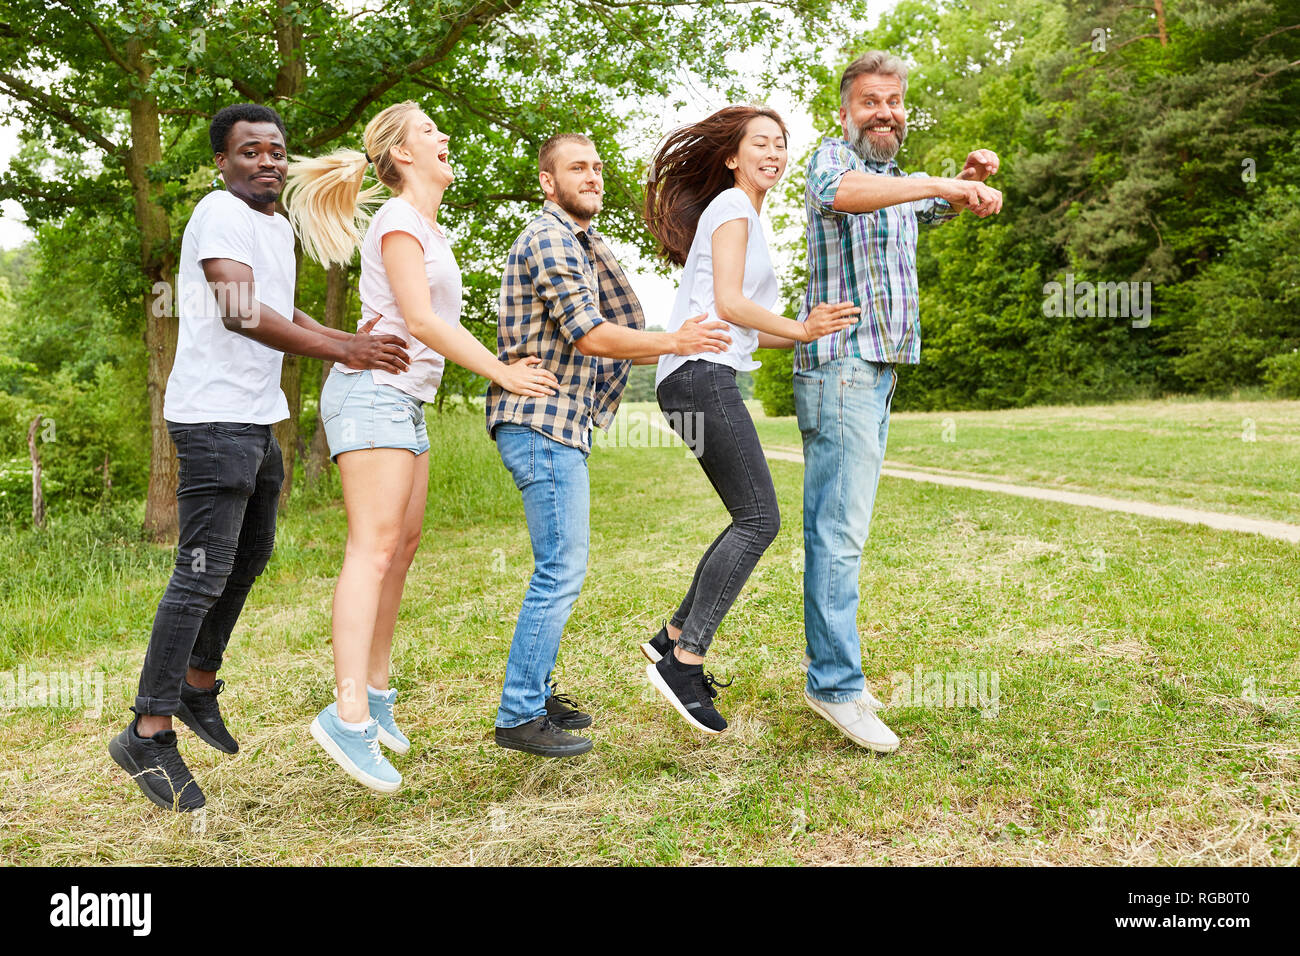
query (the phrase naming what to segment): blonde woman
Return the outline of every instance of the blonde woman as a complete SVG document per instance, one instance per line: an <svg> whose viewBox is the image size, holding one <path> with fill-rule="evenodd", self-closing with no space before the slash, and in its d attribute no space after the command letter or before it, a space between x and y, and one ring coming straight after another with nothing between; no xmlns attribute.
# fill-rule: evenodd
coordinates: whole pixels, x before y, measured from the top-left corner
<svg viewBox="0 0 1300 956"><path fill-rule="evenodd" d="M375 332L396 335L406 340L410 366L401 373L356 371L335 364L321 392L320 413L332 456L339 468L348 522L346 550L334 597L332 629L337 701L324 708L310 726L313 736L350 776L374 790L390 794L398 788L402 777L380 751L381 743L396 754L405 754L410 743L394 721L395 692L389 688L391 645L406 576L419 542L426 503L429 447L422 405L435 397L447 358L516 394L543 397L554 394L555 377L534 356L505 365L459 323L462 289L459 267L437 216L443 195L455 177L449 162L449 138L416 103L408 101L383 109L364 129L365 154L345 149L320 158L297 161L290 168L287 201L289 215L308 254L323 264L347 264L360 245L362 322L377 319ZM386 189L392 194L374 213L362 237L366 207ZM366 171L373 162L377 184L363 189Z"/></svg>

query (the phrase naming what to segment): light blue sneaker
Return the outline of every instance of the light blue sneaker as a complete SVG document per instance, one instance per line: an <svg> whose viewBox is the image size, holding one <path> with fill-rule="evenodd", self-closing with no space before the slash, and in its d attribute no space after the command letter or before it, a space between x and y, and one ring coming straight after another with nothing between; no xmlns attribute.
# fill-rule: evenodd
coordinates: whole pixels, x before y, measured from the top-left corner
<svg viewBox="0 0 1300 956"><path fill-rule="evenodd" d="M328 754L355 780L378 792L391 793L398 789L402 779L400 774L380 752L379 724L372 718L363 731L353 731L343 727L337 713L337 704L331 703L315 717L310 727L312 735Z"/></svg>
<svg viewBox="0 0 1300 956"><path fill-rule="evenodd" d="M369 714L377 722L379 729L379 739L382 744L398 755L405 755L410 750L410 741L395 724L394 708L397 692L391 689L376 692L368 687Z"/></svg>

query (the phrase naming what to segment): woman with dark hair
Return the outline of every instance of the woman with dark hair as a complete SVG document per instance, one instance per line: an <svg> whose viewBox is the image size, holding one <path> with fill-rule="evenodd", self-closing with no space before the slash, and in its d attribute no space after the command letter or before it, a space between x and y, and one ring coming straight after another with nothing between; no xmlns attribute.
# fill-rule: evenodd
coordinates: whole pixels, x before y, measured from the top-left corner
<svg viewBox="0 0 1300 956"><path fill-rule="evenodd" d="M774 313L780 291L758 215L767 192L779 181L787 165L786 127L776 112L760 107L734 105L670 134L653 158L645 208L646 223L661 245L660 255L684 269L668 330L675 330L686 317L703 313L727 323L732 345L724 352L660 357L656 379L657 400L669 423L691 448L732 518L701 558L686 596L664 628L641 648L651 662L646 671L652 683L691 725L711 735L725 730L728 724L713 704L719 684L703 668L704 657L720 623L779 528L779 512L774 488L756 430L736 384L736 371L756 369L755 348L792 348L795 340L810 342L854 324L859 308L851 303L818 304L802 324Z"/></svg>

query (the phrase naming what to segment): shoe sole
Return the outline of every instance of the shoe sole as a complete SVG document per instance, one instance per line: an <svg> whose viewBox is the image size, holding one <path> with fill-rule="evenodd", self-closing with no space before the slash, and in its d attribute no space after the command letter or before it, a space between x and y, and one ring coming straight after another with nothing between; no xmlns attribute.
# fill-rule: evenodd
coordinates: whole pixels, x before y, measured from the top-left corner
<svg viewBox="0 0 1300 956"><path fill-rule="evenodd" d="M397 755L404 755L409 752L410 746L409 742L404 744L385 729L382 724L378 724L378 734L381 744Z"/></svg>
<svg viewBox="0 0 1300 956"><path fill-rule="evenodd" d="M868 708L875 713L879 713L886 709L886 705L877 699L872 695L867 704ZM807 675L809 668L807 661L801 660L799 666L800 670Z"/></svg>
<svg viewBox="0 0 1300 956"><path fill-rule="evenodd" d="M651 642L644 642L639 646L643 654L651 663L657 663L662 659L662 655L652 647Z"/></svg>
<svg viewBox="0 0 1300 956"><path fill-rule="evenodd" d="M548 747L536 745L528 745L520 742L494 735L496 745L503 748L549 758L563 758L576 756L589 752L595 744L588 738L578 738L586 744L570 747Z"/></svg>
<svg viewBox="0 0 1300 956"><path fill-rule="evenodd" d="M205 730L182 700L175 716L200 738L205 743L223 753L234 754L238 752L238 743L234 741L234 749L230 749L225 745L221 744Z"/></svg>
<svg viewBox="0 0 1300 956"><path fill-rule="evenodd" d="M703 732L710 735L716 735L725 732L725 727L720 730L712 729L704 725L694 718L671 690L663 679L655 665L651 664L646 669L647 675L653 685L659 692L690 725Z"/></svg>
<svg viewBox="0 0 1300 956"><path fill-rule="evenodd" d="M820 706L820 702L810 696L805 692L803 696L804 700L813 711L833 725L845 737L861 747L880 753L891 753L898 749L899 743L891 746L869 741L851 735L843 726L833 719L829 713Z"/></svg>
<svg viewBox="0 0 1300 956"><path fill-rule="evenodd" d="M207 801L204 797L195 807L181 807L177 801L167 801L152 791L141 779L147 771L140 768L116 737L109 742L108 751L115 763L128 774L137 785L146 798L159 807L176 812L192 812L203 807Z"/></svg>
<svg viewBox="0 0 1300 956"><path fill-rule="evenodd" d="M370 789L380 793L391 794L400 787L402 781L390 782L374 777L355 765L333 740L320 723L318 718L314 718L310 729L312 735L321 746L349 776Z"/></svg>

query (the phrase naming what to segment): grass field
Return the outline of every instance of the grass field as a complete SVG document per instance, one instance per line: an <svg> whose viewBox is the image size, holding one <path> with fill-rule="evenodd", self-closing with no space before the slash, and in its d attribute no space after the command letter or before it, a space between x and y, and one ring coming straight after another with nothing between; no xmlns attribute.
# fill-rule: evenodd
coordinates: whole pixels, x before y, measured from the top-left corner
<svg viewBox="0 0 1300 956"><path fill-rule="evenodd" d="M393 798L374 797L337 771L306 731L312 715L330 700L329 608L346 522L327 492L297 498L283 518L275 558L255 589L229 651L223 704L242 752L227 758L182 730L182 749L209 797L203 817L170 816L148 804L104 751L126 718L153 613L169 572L171 550L140 543L128 514L62 521L42 536L13 532L0 542L0 672L90 671L103 675L103 712L30 706L0 714L0 854L6 863L333 864L366 863L972 863L1297 864L1300 851L1300 555L1283 541L885 477L863 568L861 622L868 677L903 745L884 758L851 746L802 703L800 465L773 462L784 527L717 637L710 669L736 681L720 700L733 729L715 739L696 735L650 690L637 646L671 610L725 514L695 462L679 447L599 447L592 456L593 537L590 573L560 654L559 683L596 716L594 752L569 762L544 761L494 747L490 731L511 631L531 567L521 503L475 413L431 417L433 472L425 539L412 571L399 628L394 677L413 751L396 762L406 782ZM1296 521L1300 471L1300 403L1171 403L895 417L889 459L999 478ZM935 687L976 677L994 694L952 704ZM760 422L767 443L798 448L797 426L784 418ZM1255 441L1243 441L1243 419L1253 420Z"/></svg>

